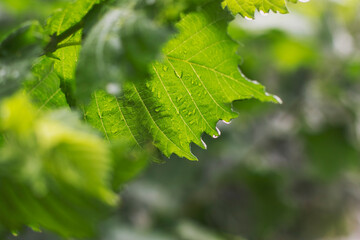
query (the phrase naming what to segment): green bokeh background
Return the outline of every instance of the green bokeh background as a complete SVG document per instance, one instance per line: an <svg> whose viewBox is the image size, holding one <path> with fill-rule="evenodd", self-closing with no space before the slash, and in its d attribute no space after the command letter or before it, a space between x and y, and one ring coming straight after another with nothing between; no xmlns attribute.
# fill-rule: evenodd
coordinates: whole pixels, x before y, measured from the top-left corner
<svg viewBox="0 0 360 240"><path fill-rule="evenodd" d="M192 162L174 157L166 159L164 164L152 163L138 178L126 185L120 194L122 202L117 212L100 227L102 240L243 240L320 240L324 239L341 240L360 239L360 174L359 170L360 156L360 26L360 2L356 0L313 0L307 3L289 4L290 14L285 15L271 14L267 16L257 15L254 22L237 17L229 27L229 33L239 44L238 52L241 57L239 67L248 78L257 80L267 87L268 92L278 95L285 103L278 105L250 100L235 102L234 109L239 112L239 118L232 121L229 125L219 122L218 126L223 134L215 140L208 136L202 136L208 147L208 151L192 146L200 161ZM66 4L66 0L3 0L0 4L0 38L11 29L27 19L46 19L55 9ZM28 229L17 237L7 235L6 239L49 240L59 239L47 232L38 233Z"/></svg>

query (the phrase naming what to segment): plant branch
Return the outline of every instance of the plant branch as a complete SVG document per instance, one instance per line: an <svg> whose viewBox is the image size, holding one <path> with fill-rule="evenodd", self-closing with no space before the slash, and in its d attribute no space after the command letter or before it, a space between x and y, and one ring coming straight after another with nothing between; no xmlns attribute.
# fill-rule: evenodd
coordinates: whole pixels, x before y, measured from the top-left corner
<svg viewBox="0 0 360 240"><path fill-rule="evenodd" d="M84 27L84 22L82 19L81 21L77 23L73 26L68 29L59 35L55 35L57 34L55 32L51 37L51 39L47 46L46 46L44 50L44 54L47 54L55 52L60 46L62 47L69 46L71 45L64 45L67 43L60 45L58 44L60 43L69 37L77 32Z"/></svg>
<svg viewBox="0 0 360 240"><path fill-rule="evenodd" d="M71 46L76 46L81 45L81 42L70 42L68 43L60 44L57 46L57 50L58 49Z"/></svg>

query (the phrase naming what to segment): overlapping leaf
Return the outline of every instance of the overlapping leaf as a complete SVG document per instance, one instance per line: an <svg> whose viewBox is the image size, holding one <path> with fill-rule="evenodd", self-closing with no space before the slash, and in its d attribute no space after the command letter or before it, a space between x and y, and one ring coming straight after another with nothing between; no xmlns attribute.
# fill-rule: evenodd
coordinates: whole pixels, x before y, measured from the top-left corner
<svg viewBox="0 0 360 240"><path fill-rule="evenodd" d="M253 19L255 14L256 9L257 10L264 14L268 13L271 11L280 13L284 14L289 12L286 5L286 1L289 1L295 3L298 1L296 0L225 0L221 3L223 7L228 7L229 9L234 15L239 14L246 18Z"/></svg>
<svg viewBox="0 0 360 240"><path fill-rule="evenodd" d="M0 134L4 134L6 140L0 148L0 189L1 193L0 200L0 224L10 229L20 229L24 225L39 227L54 231L66 237L72 236L83 237L93 233L95 224L101 219L116 202L116 196L110 189L111 166L112 166L110 150L103 140L83 126L73 114L67 111L59 111L41 115L23 95L18 95L3 102L0 109Z"/></svg>
<svg viewBox="0 0 360 240"><path fill-rule="evenodd" d="M15 92L20 87L22 82L30 76L31 64L41 54L48 39L44 33L44 30L38 22L32 21L23 24L17 29L10 33L0 44L0 98L7 96Z"/></svg>
<svg viewBox="0 0 360 240"><path fill-rule="evenodd" d="M120 7L109 10L104 16L92 29L88 34L82 48L77 71L77 96L85 100L90 98L92 92L98 89L105 89L108 85L108 90L114 94L120 91L121 85L125 79L134 81L146 78L148 74L148 66L159 54L162 45L165 41L167 36L166 31L146 17L142 12L124 7Z"/></svg>
<svg viewBox="0 0 360 240"><path fill-rule="evenodd" d="M181 20L177 26L180 33L163 48L164 58L163 62L157 62L152 65L152 78L147 81L124 84L124 95L118 99L101 91L95 93L94 98L87 110L86 115L87 120L96 127L103 131L106 138L128 137L135 143L141 145L150 139L167 157L174 153L181 157L185 157L191 160L197 159L190 151L190 143L193 142L203 147L201 136L203 132L213 136L220 135L215 127L219 120L229 121L238 115L231 110L231 104L234 100L256 98L262 101L277 101L276 98L266 93L261 85L245 78L238 69L238 59L236 55L237 44L227 35L226 29L228 21L232 19L218 4L212 3L200 11L190 14Z"/></svg>
<svg viewBox="0 0 360 240"><path fill-rule="evenodd" d="M79 52L81 47L82 36L82 28L84 25L83 21L85 17L95 5L101 3L103 0L77 0L70 4L64 9L55 13L54 15L49 18L45 29L52 37L52 41L57 43L56 48L58 49L52 54L59 60L54 62L54 70L58 75L62 82L62 88L66 96L69 103L73 105L75 101L73 97L73 94L75 86L75 70L79 56ZM70 29L72 29L74 33L68 36L64 39L59 39L59 36L63 36Z"/></svg>
<svg viewBox="0 0 360 240"><path fill-rule="evenodd" d="M59 11L55 13L48 19L47 26L47 32L52 35L55 33L57 37L58 36L67 30L71 27L76 26L74 25L79 24L84 17L92 8L96 4L100 3L103 0L76 0L69 4L66 8Z"/></svg>
<svg viewBox="0 0 360 240"><path fill-rule="evenodd" d="M46 57L42 57L38 61L33 68L34 79L25 83L25 90L29 95L40 110L45 109L51 109L64 108L68 107L65 95L62 91L60 85L61 81L57 74L55 73L54 68L54 61Z"/></svg>

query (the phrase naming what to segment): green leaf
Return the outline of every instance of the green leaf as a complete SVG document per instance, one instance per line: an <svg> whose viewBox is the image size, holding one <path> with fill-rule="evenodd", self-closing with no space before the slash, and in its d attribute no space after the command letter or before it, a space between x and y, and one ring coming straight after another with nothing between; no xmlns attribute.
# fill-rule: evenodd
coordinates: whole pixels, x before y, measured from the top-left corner
<svg viewBox="0 0 360 240"><path fill-rule="evenodd" d="M75 71L77 64L81 47L80 45L74 45L61 48L54 52L53 55L56 59L54 61L54 72L57 74L61 81L62 89L66 97L68 102L71 106L75 105L74 93L75 89ZM67 40L65 40L65 44L68 43L81 43L81 31L72 36Z"/></svg>
<svg viewBox="0 0 360 240"><path fill-rule="evenodd" d="M111 153L105 142L82 125L75 115L67 111L50 112L44 115L39 114L35 108L24 96L18 94L2 103L0 110L0 132L5 135L6 140L0 150L0 189L1 193L0 200L0 224L14 230L19 230L23 225L36 226L54 231L66 237L83 237L91 235L94 231L95 224L107 215L112 206L117 202L117 196L110 190L111 164Z"/></svg>
<svg viewBox="0 0 360 240"><path fill-rule="evenodd" d="M111 143L111 147L113 156L113 164L112 169L113 167L112 186L115 191L119 191L123 184L127 182L133 178L141 172L149 163L150 155L152 149L146 147L146 151L138 147L133 147L131 143L123 139L118 140Z"/></svg>
<svg viewBox="0 0 360 240"><path fill-rule="evenodd" d="M119 93L121 84L125 79L130 80L137 81L145 79L148 74L148 66L159 54L162 44L166 39L166 31L154 23L139 11L124 7L112 9L106 13L104 17L96 24L88 34L82 48L77 71L77 94L82 100L90 99L91 93L98 89L107 89L114 94Z"/></svg>
<svg viewBox="0 0 360 240"><path fill-rule="evenodd" d="M246 18L253 19L255 14L255 10L257 10L262 13L264 14L268 13L272 11L276 13L278 12L284 14L288 13L288 10L286 4L286 0L224 0L222 3L223 8L228 7L229 9L234 15L239 14L244 17ZM288 0L288 1L296 3L298 1L296 0Z"/></svg>
<svg viewBox="0 0 360 240"><path fill-rule="evenodd" d="M75 26L75 25L80 23L81 21L92 8L96 4L100 3L103 0L77 0L68 4L66 8L63 9L56 12L48 19L46 29L49 35L54 35L58 36L63 33L71 27Z"/></svg>
<svg viewBox="0 0 360 240"><path fill-rule="evenodd" d="M68 101L71 106L75 105L74 95L75 87L75 70L76 68L82 41L82 28L84 25L84 19L86 16L95 5L101 3L103 0L79 0L69 3L67 7L57 12L48 19L45 29L52 38L52 42L54 46L48 45L50 51L54 48L57 50L52 55L59 61L55 61L54 70L58 75L62 82L62 88L66 96Z"/></svg>
<svg viewBox="0 0 360 240"><path fill-rule="evenodd" d="M55 109L65 107L69 107L64 94L61 89L60 85L61 81L57 74L55 73L54 68L54 61L46 57L41 57L38 61L33 68L33 74L35 79L31 81L25 82L25 90L31 98L35 104L39 107L39 110L46 109Z"/></svg>
<svg viewBox="0 0 360 240"><path fill-rule="evenodd" d="M48 39L45 34L40 24L36 20L31 22L26 22L9 34L0 44L0 98L10 95L16 91L21 85L21 83L30 77L31 63L41 54Z"/></svg>
<svg viewBox="0 0 360 240"><path fill-rule="evenodd" d="M150 139L167 157L174 153L181 157L185 157L191 160L197 159L190 151L190 143L193 142L203 147L201 136L203 132L213 136L219 136L216 125L219 120L229 121L238 115L231 110L231 104L234 100L256 98L262 101L270 101L277 102L276 98L266 93L261 85L246 79L238 69L238 58L235 53L238 45L228 36L226 31L228 22L233 18L216 4L211 4L198 12L189 14L176 25L180 33L163 48L164 58L163 62L155 62L152 67L152 78L145 82L128 83L124 85L124 95L118 99L101 91L94 94L94 99L87 109L86 118L92 125L101 130L108 139L126 136L139 146Z"/></svg>

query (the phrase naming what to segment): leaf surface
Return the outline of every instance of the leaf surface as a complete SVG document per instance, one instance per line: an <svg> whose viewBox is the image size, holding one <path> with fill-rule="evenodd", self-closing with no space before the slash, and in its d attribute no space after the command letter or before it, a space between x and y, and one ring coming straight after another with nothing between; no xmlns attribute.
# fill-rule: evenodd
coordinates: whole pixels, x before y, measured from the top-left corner
<svg viewBox="0 0 360 240"><path fill-rule="evenodd" d="M219 135L216 125L219 120L229 121L238 115L231 110L231 103L236 100L254 98L264 101L270 101L277 102L276 97L267 94L262 86L245 78L238 68L238 58L235 53L238 45L228 36L226 31L228 22L233 18L216 4L210 4L198 12L189 14L181 20L177 26L179 33L163 48L164 60L153 64L151 71L152 76L150 80L142 82L129 82L124 85L124 95L118 99L101 91L95 93L93 100L86 111L86 119L94 126L101 130L108 139L126 136L139 146L150 139L167 157L174 153L181 157L185 157L191 160L196 160L190 149L190 143L193 142L200 146L206 147L200 138L203 132L213 136Z"/></svg>
<svg viewBox="0 0 360 240"><path fill-rule="evenodd" d="M96 4L100 3L103 0L77 0L70 3L63 9L56 12L48 19L46 29L49 35L57 34L55 35L58 36L64 32L71 27L81 22L81 21L92 8Z"/></svg>
<svg viewBox="0 0 360 240"><path fill-rule="evenodd" d="M65 8L54 13L48 20L45 29L48 33L48 34L52 36L53 40L58 41L57 49L52 55L58 60L54 62L54 70L58 75L62 82L62 89L64 92L70 105L75 105L74 93L75 89L75 71L77 64L81 47L82 37L82 28L84 25L84 19L94 6L102 2L102 0L78 0L68 4ZM64 35L70 29L76 29L79 30L63 39L58 40L59 36Z"/></svg>
<svg viewBox="0 0 360 240"><path fill-rule="evenodd" d="M32 99L37 106L38 106L39 110L46 109L55 109L65 107L69 107L65 96L61 89L61 81L57 74L55 73L54 68L54 60L50 59L46 57L41 57L38 61L33 68L32 73L33 71L34 79L25 83L25 90Z"/></svg>

